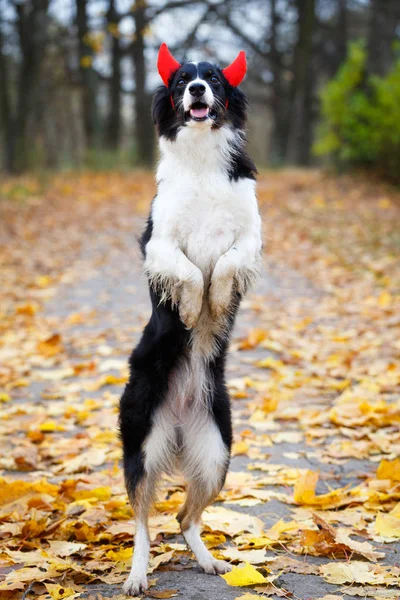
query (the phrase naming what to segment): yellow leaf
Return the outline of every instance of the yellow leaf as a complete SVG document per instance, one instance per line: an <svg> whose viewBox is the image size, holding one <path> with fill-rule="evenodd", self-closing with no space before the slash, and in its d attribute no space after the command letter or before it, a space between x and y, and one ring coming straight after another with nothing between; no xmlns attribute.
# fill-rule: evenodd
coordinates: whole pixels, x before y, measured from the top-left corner
<svg viewBox="0 0 400 600"><path fill-rule="evenodd" d="M400 538L400 518L396 517L391 514L378 513L374 526L374 531L380 536L387 538Z"/></svg>
<svg viewBox="0 0 400 600"><path fill-rule="evenodd" d="M243 441L241 441L233 444L232 449L232 456L246 455L249 449L249 447L247 443Z"/></svg>
<svg viewBox="0 0 400 600"><path fill-rule="evenodd" d="M44 583L45 586L52 599L57 600L62 600L70 598L76 594L75 589L66 587L56 584Z"/></svg>
<svg viewBox="0 0 400 600"><path fill-rule="evenodd" d="M80 553L80 551L86 548L86 544L82 543L71 542L59 540L49 540L50 550L53 554L57 556L64 557L70 556L76 553Z"/></svg>
<svg viewBox="0 0 400 600"><path fill-rule="evenodd" d="M226 539L226 538L223 534L211 533L207 533L203 534L202 538L208 548L213 548L225 543Z"/></svg>
<svg viewBox="0 0 400 600"><path fill-rule="evenodd" d="M11 399L9 395L10 394L4 393L6 392L1 392L0 395L0 402L9 402Z"/></svg>
<svg viewBox="0 0 400 600"><path fill-rule="evenodd" d="M273 412L277 409L279 402L277 395L267 395L263 397L262 398L262 410L267 413Z"/></svg>
<svg viewBox="0 0 400 600"><path fill-rule="evenodd" d="M378 299L378 305L383 308L388 308L392 303L393 299L392 295L388 292L387 291L383 291L380 295Z"/></svg>
<svg viewBox="0 0 400 600"><path fill-rule="evenodd" d="M264 583L268 581L260 572L248 563L243 564L245 565L238 566L233 568L231 572L226 573L225 575L221 575L228 585L238 587Z"/></svg>
<svg viewBox="0 0 400 600"><path fill-rule="evenodd" d="M78 500L91 498L95 498L101 501L108 501L111 497L112 491L110 486L103 486L92 489L77 490L73 492L73 496L75 500Z"/></svg>
<svg viewBox="0 0 400 600"><path fill-rule="evenodd" d="M377 470L377 479L388 479L393 481L400 482L400 458L391 461L384 459L380 463Z"/></svg>
<svg viewBox="0 0 400 600"><path fill-rule="evenodd" d="M105 375L94 381L87 383L85 387L86 391L96 391L105 386L110 385L119 385L127 383L128 377L126 376L117 376L110 374L109 375Z"/></svg>
<svg viewBox="0 0 400 600"><path fill-rule="evenodd" d="M284 365L282 361L275 359L271 357L267 357L267 358L260 360L256 362L256 366L260 368L266 368L277 371L281 370Z"/></svg>
<svg viewBox="0 0 400 600"><path fill-rule="evenodd" d="M61 338L60 334L53 334L53 335L42 341L38 343L37 348L38 352L44 356L47 357L55 356L56 355L63 351L63 347L61 342Z"/></svg>
<svg viewBox="0 0 400 600"><path fill-rule="evenodd" d="M234 536L247 531L251 533L255 536L261 536L263 528L263 522L257 517L227 509L221 506L210 506L205 511L203 515L203 523L212 529L213 533L218 532Z"/></svg>
<svg viewBox="0 0 400 600"><path fill-rule="evenodd" d="M259 345L258 344L266 339L268 334L264 329L259 328L251 329L246 339L245 339L240 343L239 348L243 350L252 349Z"/></svg>
<svg viewBox="0 0 400 600"><path fill-rule="evenodd" d="M33 483L30 483L20 480L7 481L6 479L0 478L0 506L12 503L22 497L39 493L48 494L54 496L58 494L59 486L47 483L44 479Z"/></svg>
<svg viewBox="0 0 400 600"><path fill-rule="evenodd" d="M221 555L223 556L226 561L232 562L243 563L243 561L247 562L253 565L264 565L266 561L266 554L264 549L258 550L240 550L237 548L229 547L221 551Z"/></svg>
<svg viewBox="0 0 400 600"><path fill-rule="evenodd" d="M394 573L395 569L391 567L376 565L359 561L353 561L351 562L338 562L325 564L320 567L320 572L324 579L329 583L335 584L356 583L365 583L377 585L383 584L388 585L398 584L400 581L400 577Z"/></svg>
<svg viewBox="0 0 400 600"><path fill-rule="evenodd" d="M308 470L306 473L301 475L297 481L295 485L294 492L294 499L296 503L301 504L313 504L316 498L315 491L319 476L319 473Z"/></svg>
<svg viewBox="0 0 400 600"><path fill-rule="evenodd" d="M34 304L28 303L27 304L18 306L16 309L16 314L20 315L33 316L36 314L38 310L38 306Z"/></svg>
<svg viewBox="0 0 400 600"><path fill-rule="evenodd" d="M247 600L260 599L260 596L257 594L247 593L235 599L236 600Z"/></svg>
<svg viewBox="0 0 400 600"><path fill-rule="evenodd" d="M36 279L36 284L40 287L46 287L51 283L51 279L49 276L43 275L45 276L38 276Z"/></svg>
<svg viewBox="0 0 400 600"><path fill-rule="evenodd" d="M112 550L109 550L106 554L107 557L114 561L126 561L132 558L132 547L127 547L129 548L123 548L116 551Z"/></svg>
<svg viewBox="0 0 400 600"><path fill-rule="evenodd" d="M64 426L53 421L47 421L43 423L42 423L39 428L41 432L48 432L65 431L65 427Z"/></svg>
<svg viewBox="0 0 400 600"><path fill-rule="evenodd" d="M391 515L396 517L400 518L400 502L398 502L394 508L390 512Z"/></svg>

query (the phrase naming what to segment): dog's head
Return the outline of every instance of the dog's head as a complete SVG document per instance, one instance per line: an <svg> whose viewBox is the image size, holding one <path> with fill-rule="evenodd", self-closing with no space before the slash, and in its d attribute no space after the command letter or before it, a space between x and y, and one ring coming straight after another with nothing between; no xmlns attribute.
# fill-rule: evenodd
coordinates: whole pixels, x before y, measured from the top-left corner
<svg viewBox="0 0 400 600"><path fill-rule="evenodd" d="M243 129L245 125L247 102L245 95L238 88L246 73L246 59L245 54L242 50L231 65L223 69L208 62L188 62L181 64L171 55L166 45L162 43L158 57L158 69L164 85L159 87L155 95L153 105L153 118L160 136L164 136L168 139L173 140L181 127L189 127L218 129L224 125L230 125L237 129Z"/></svg>

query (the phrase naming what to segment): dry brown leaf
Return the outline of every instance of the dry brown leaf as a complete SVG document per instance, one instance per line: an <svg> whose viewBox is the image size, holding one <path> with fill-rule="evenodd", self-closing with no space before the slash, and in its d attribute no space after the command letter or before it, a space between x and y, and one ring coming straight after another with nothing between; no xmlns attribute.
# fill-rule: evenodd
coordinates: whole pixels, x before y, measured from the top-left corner
<svg viewBox="0 0 400 600"><path fill-rule="evenodd" d="M170 590L148 590L145 595L151 598L163 599L172 598L178 596L179 589L174 589Z"/></svg>

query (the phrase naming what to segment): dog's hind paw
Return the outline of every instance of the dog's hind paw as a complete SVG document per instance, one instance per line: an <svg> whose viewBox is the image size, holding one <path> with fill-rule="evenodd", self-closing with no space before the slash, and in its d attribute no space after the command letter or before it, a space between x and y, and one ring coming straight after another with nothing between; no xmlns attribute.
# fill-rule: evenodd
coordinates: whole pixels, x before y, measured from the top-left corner
<svg viewBox="0 0 400 600"><path fill-rule="evenodd" d="M146 575L134 575L130 574L122 589L124 594L128 596L136 596L142 592L146 591L148 587L148 584Z"/></svg>
<svg viewBox="0 0 400 600"><path fill-rule="evenodd" d="M207 574L211 574L215 575L220 574L224 574L232 570L232 568L230 564L222 560L218 560L214 559L214 560L204 563L200 565Z"/></svg>

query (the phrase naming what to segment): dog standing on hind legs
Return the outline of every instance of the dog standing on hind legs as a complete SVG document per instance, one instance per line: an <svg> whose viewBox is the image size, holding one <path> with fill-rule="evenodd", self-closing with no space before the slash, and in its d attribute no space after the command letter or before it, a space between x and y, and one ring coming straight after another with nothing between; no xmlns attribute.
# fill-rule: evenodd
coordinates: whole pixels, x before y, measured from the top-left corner
<svg viewBox="0 0 400 600"><path fill-rule="evenodd" d="M136 518L135 547L131 571L123 589L127 595L136 595L147 588L147 569L150 553L148 511L155 496L157 483L164 472L171 473L178 469L183 473L187 486L186 501L178 516L184 538L205 572L215 574L227 572L231 567L223 561L216 560L206 548L200 537L201 513L217 496L224 483L229 464L232 435L230 404L224 377L225 362L230 334L241 299L257 275L261 258L261 224L255 192L255 166L245 151L246 97L238 88L246 72L246 56L242 51L232 64L223 70L208 62L188 62L180 64L163 44L159 50L158 69L164 84L156 92L153 104L153 116L159 136L160 158L157 174L158 187L141 245L152 305L152 315L130 360L131 373L120 403L120 428L123 445L125 483Z"/></svg>

